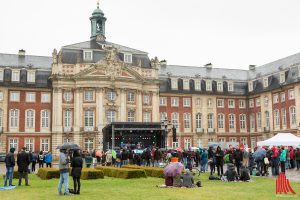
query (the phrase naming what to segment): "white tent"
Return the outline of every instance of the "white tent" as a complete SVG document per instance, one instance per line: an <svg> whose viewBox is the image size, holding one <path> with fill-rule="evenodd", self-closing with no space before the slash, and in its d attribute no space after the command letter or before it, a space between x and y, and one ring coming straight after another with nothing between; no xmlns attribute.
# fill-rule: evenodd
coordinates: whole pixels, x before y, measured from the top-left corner
<svg viewBox="0 0 300 200"><path fill-rule="evenodd" d="M278 133L278 134L271 138L264 141L257 142L257 146L291 146L299 146L300 144L300 137L298 137L290 133Z"/></svg>

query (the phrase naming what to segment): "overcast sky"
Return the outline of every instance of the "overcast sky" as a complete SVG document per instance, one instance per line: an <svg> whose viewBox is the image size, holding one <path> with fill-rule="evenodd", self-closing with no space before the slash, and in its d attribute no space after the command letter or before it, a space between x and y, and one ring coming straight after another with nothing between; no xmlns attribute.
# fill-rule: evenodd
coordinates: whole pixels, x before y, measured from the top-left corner
<svg viewBox="0 0 300 200"><path fill-rule="evenodd" d="M100 7L104 12L107 18L106 27L106 36L108 41L120 44L148 52L150 57L158 56L159 59L166 59L168 64L202 66L207 63L211 63L216 67L247 69L249 64L260 65L300 52L300 0L294 0L100 0ZM23 48L29 54L50 56L54 48L60 49L62 46L89 40L90 34L90 23L89 18L96 7L96 0L0 0L0 53L16 53Z"/></svg>

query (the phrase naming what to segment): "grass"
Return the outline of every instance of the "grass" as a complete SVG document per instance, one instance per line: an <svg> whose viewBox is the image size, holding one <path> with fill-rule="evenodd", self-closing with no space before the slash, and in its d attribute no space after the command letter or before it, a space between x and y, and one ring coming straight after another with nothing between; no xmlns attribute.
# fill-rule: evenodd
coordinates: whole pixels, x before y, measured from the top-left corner
<svg viewBox="0 0 300 200"><path fill-rule="evenodd" d="M190 189L182 188L157 188L156 185L160 185L164 183L164 179L154 178L130 179L130 180L105 177L104 179L92 180L83 180L82 183L81 195L71 196L57 196L57 187L58 181L57 179L47 180L42 180L35 175L29 175L29 181L30 187L21 186L13 190L0 191L0 200L11 200L20 199L24 200L69 199L95 199L118 200L181 200L218 199L239 199L248 200L262 199L264 200L276 198L275 191L275 179L271 178L264 178L258 177L253 179L253 182L245 183L229 183L218 181L208 181L208 174L201 174L200 177L195 177L196 181L200 179L202 183L203 187ZM291 185L297 194L297 197L284 197L284 199L297 199L298 195L300 195L300 182L292 182ZM69 188L73 188L73 184L70 178ZM0 185L3 185L3 179L0 175ZM13 179L13 184L17 184L17 180Z"/></svg>

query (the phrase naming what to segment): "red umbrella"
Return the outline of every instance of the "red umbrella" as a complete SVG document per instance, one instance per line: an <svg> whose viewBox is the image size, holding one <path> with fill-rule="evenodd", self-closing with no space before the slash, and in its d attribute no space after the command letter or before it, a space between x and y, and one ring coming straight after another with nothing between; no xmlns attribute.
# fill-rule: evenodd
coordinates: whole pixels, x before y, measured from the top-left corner
<svg viewBox="0 0 300 200"><path fill-rule="evenodd" d="M179 147L178 147L174 150L182 152L182 149Z"/></svg>
<svg viewBox="0 0 300 200"><path fill-rule="evenodd" d="M183 172L184 166L182 163L178 162L173 162L175 163L171 163L165 167L164 171L164 175L166 176L170 176L173 177L179 174L181 174L182 170Z"/></svg>

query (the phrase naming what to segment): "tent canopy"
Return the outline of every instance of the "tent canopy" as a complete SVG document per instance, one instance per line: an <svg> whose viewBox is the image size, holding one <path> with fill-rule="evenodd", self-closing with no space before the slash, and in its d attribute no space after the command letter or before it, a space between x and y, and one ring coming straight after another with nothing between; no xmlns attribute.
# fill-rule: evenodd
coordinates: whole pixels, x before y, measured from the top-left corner
<svg viewBox="0 0 300 200"><path fill-rule="evenodd" d="M257 142L257 146L299 146L300 144L300 137L298 137L290 133L278 133L278 134L271 138L264 141Z"/></svg>

